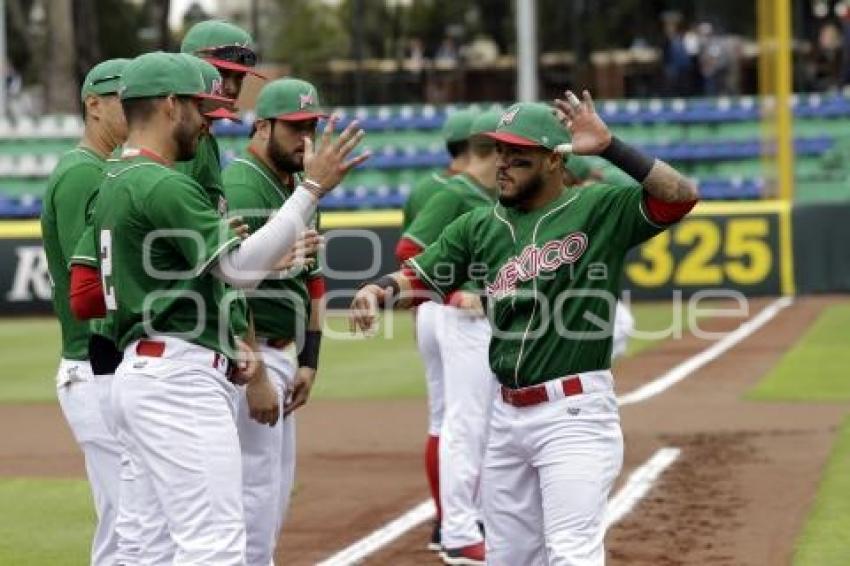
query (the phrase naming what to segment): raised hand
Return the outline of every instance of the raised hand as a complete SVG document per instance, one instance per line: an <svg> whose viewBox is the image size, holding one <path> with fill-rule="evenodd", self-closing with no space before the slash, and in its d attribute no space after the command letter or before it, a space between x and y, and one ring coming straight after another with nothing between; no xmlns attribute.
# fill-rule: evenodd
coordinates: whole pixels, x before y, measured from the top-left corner
<svg viewBox="0 0 850 566"><path fill-rule="evenodd" d="M305 137L304 172L306 177L305 182L318 197L324 196L340 182L350 170L365 162L372 155L367 151L351 159L345 160L348 156L357 146L365 135L356 120L350 123L336 140L332 138L336 122L338 118L332 115L328 120L318 146L314 147L313 141L309 137Z"/></svg>
<svg viewBox="0 0 850 566"><path fill-rule="evenodd" d="M556 115L563 125L570 131L572 152L578 155L599 155L607 148L613 136L607 126L597 114L589 91L583 90L583 100L579 100L572 91L565 91L564 99L558 99L554 101Z"/></svg>

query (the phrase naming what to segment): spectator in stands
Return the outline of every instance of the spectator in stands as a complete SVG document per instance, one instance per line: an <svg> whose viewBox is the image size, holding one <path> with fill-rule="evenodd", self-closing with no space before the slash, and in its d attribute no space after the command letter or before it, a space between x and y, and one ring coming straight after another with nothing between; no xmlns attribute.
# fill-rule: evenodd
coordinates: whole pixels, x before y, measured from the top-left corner
<svg viewBox="0 0 850 566"><path fill-rule="evenodd" d="M814 85L816 89L824 91L837 88L841 84L842 66L842 35L835 23L830 21L823 24L819 30L814 59Z"/></svg>
<svg viewBox="0 0 850 566"><path fill-rule="evenodd" d="M446 35L442 41L436 53L435 58L436 61L439 66L453 67L457 65L459 57L458 49L453 37Z"/></svg>
<svg viewBox="0 0 850 566"><path fill-rule="evenodd" d="M693 80L694 70L692 55L688 52L685 42L685 37L682 31L682 18L680 12L665 12L662 16L665 37L663 50L664 93L669 96L685 96L693 94L694 88Z"/></svg>

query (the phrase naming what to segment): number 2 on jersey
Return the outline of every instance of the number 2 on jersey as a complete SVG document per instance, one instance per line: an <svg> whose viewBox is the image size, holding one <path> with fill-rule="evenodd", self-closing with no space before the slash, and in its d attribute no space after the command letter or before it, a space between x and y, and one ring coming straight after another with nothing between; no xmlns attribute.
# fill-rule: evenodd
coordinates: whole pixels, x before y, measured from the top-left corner
<svg viewBox="0 0 850 566"><path fill-rule="evenodd" d="M100 271L106 309L113 311L117 310L117 301L114 287L111 282L112 270L112 245L111 230L107 229L101 229L99 241L100 249Z"/></svg>

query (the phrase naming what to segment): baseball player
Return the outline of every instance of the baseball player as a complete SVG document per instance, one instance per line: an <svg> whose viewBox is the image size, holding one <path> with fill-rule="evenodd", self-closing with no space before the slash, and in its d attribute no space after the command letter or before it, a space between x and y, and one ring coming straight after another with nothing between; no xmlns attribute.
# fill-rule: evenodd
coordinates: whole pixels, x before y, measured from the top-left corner
<svg viewBox="0 0 850 566"><path fill-rule="evenodd" d="M580 187L602 182L603 176L601 172L593 168L589 159L581 156L564 153L564 187ZM617 299L612 338L612 360L624 355L627 351L629 339L634 330L635 320L629 308L622 300Z"/></svg>
<svg viewBox="0 0 850 566"><path fill-rule="evenodd" d="M424 455L425 468L430 491L436 510L436 515L430 539L427 546L429 550L442 551L440 526L442 514L440 499L439 464L439 442L444 413L443 378L443 364L437 339L435 320L437 304L428 302L413 311L417 344L425 369L429 411L428 432ZM444 187L450 177L465 170L469 159L469 131L477 112L471 108L451 113L443 125L441 133L452 161L444 173L433 172L416 184L407 200L403 209L402 236L406 233L408 228L428 201ZM396 257L402 262L420 252L422 247L412 240L402 237L396 246Z"/></svg>
<svg viewBox="0 0 850 566"><path fill-rule="evenodd" d="M90 334L87 323L74 319L71 308L69 260L86 226L86 204L102 180L106 159L127 136L126 123L117 94L120 76L127 60L113 59L96 65L86 76L81 89L85 126L83 137L77 147L63 156L49 178L41 216L43 241L53 288L53 303L60 325L62 337L62 352L57 377L57 393L60 406L76 440L84 453L87 474L92 491L98 521L95 530L91 553L91 564L113 564L116 558L118 543L116 525L119 491L120 447L108 427L106 418L100 409L100 399L108 394L109 382L103 379L96 379L89 362L88 342Z"/></svg>
<svg viewBox="0 0 850 566"><path fill-rule="evenodd" d="M248 293L248 300L264 362L285 407L283 421L271 428L249 419L246 400L242 396L237 412L237 426L243 455L244 503L247 534L247 564L261 566L270 564L288 506L295 475L295 415L291 413L307 401L317 372L322 323L322 298L324 294L324 279L314 257L305 265L300 265L282 273L275 273L260 284L256 293ZM305 137L314 140L318 119L326 117L320 106L317 91L310 83L294 78L286 78L267 83L259 93L256 108L256 119L246 154L234 160L224 172L224 188L231 212L245 218L251 231L258 231L268 221L270 214L284 205L301 179L304 166ZM318 221L315 217L308 223L315 228ZM297 345L297 359L292 355Z"/></svg>
<svg viewBox="0 0 850 566"><path fill-rule="evenodd" d="M488 564L498 566L524 564L591 565L604 563L603 522L608 493L622 465L623 444L611 371L611 323L626 251L684 217L699 197L695 185L664 162L651 158L613 136L596 113L590 95L585 91L582 102L569 91L565 100L556 101L557 117L549 105L519 102L505 111L491 137L498 142L499 205L475 209L451 223L436 241L400 271L362 287L352 303L351 323L354 328L369 329L374 321L377 305L410 304L412 290L428 291L443 296L473 279L485 289L493 336L489 351L490 366L500 385L494 400L482 488ZM641 187L619 185L564 189L561 157L556 148L582 155L600 155L640 182Z"/></svg>
<svg viewBox="0 0 850 566"><path fill-rule="evenodd" d="M235 100L239 98L244 78L249 74L262 78L265 78L254 70L258 58L253 49L253 40L249 33L230 23L218 20L208 20L193 25L187 32L181 44L181 52L199 57L217 69L220 75L219 79L220 95ZM212 195L216 197L216 206L220 197L224 198L221 171L221 159L218 143L208 128L203 133L193 160L175 163L175 168L193 178ZM234 115L220 113L209 117L235 119Z"/></svg>
<svg viewBox="0 0 850 566"><path fill-rule="evenodd" d="M123 449L121 461L121 481L116 529L119 535L117 558L119 564L137 564L140 541L146 540L148 546L162 545L170 548L170 539L164 521L158 524L149 522L142 524L138 519L139 502L137 494L140 481L138 468L132 464L127 453ZM89 351L93 373L101 379L110 380L121 360L121 354L107 336L111 335L104 319L95 317L91 322L91 336L89 340ZM74 275L80 276L81 270L94 270L97 274L92 279L99 280L99 256L93 227L89 223L70 260ZM196 67L203 78L206 94L219 95L221 90L221 76L214 66L192 55L182 55ZM236 119L236 115L224 106L205 113L202 137L207 132L213 119L225 118ZM220 207L224 195L211 187L206 190L213 206ZM97 190L89 201L87 216L91 217L96 203ZM237 218L231 225L239 232L248 230ZM104 399L103 414L111 415L108 394ZM82 319L90 318L90 313L77 311L72 307L75 317ZM115 435L114 418L106 422Z"/></svg>
<svg viewBox="0 0 850 566"><path fill-rule="evenodd" d="M451 160L445 172L433 172L418 182L413 188L403 208L402 233L404 232L430 198L439 192L446 182L448 178L465 170L469 160L469 130L478 112L472 108L454 112L447 117L441 130L441 135L444 141Z"/></svg>
<svg viewBox="0 0 850 566"><path fill-rule="evenodd" d="M441 365L435 373L441 377L445 406L445 417L442 422L439 448L441 519L441 549L446 561L461 559L470 564L484 564L483 537L478 525L480 514L477 496L494 380L487 361L487 349L490 339L489 326L481 310L476 288L472 287L456 293L442 305L423 306L433 321L433 332L437 345L437 355L432 357ZM448 222L479 206L492 207L497 197L495 142L483 134L495 128L502 113L492 110L477 115L470 128L468 164L464 172L451 178L440 192L429 200L402 237L403 247L414 252L400 259L406 260L416 255L436 240Z"/></svg>
<svg viewBox="0 0 850 566"><path fill-rule="evenodd" d="M201 74L189 60L177 54L153 53L140 56L127 65L121 83L121 98L130 133L120 162L111 167L99 194L93 222L100 250L101 301L114 342L125 352L112 389L112 402L117 416L119 437L142 472L143 522L165 519L173 548L152 548L142 541L139 563L243 564L245 560L245 533L242 503L241 456L234 418L236 391L228 377L238 378L240 373L231 371L237 348L225 313L219 312L225 298L224 282L243 289L258 284L284 256L315 211L317 201L363 158L344 160L364 135L354 122L333 142L334 120L330 121L315 152L311 141L305 144L305 177L292 196L264 227L242 241L220 216L199 184L169 167L174 161L192 158L209 104L228 105L233 101L206 94ZM276 407L254 415L271 424L277 420Z"/></svg>

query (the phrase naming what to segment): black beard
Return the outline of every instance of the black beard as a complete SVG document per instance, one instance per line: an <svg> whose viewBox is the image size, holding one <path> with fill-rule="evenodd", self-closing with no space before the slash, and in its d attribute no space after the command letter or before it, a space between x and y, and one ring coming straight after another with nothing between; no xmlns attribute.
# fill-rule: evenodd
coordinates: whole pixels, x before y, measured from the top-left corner
<svg viewBox="0 0 850 566"><path fill-rule="evenodd" d="M509 197L500 194L499 199L500 204L507 208L523 208L523 205L534 199L543 189L543 176L539 173L522 185L518 185L516 195Z"/></svg>
<svg viewBox="0 0 850 566"><path fill-rule="evenodd" d="M197 147L199 138L199 133L191 128L186 121L181 120L176 127L174 134L174 138L177 150L176 161L187 161L193 159L197 151Z"/></svg>
<svg viewBox="0 0 850 566"><path fill-rule="evenodd" d="M285 153L273 136L269 138L268 151L268 157L276 169L290 175L299 172L303 170L303 164L296 161L291 154Z"/></svg>

